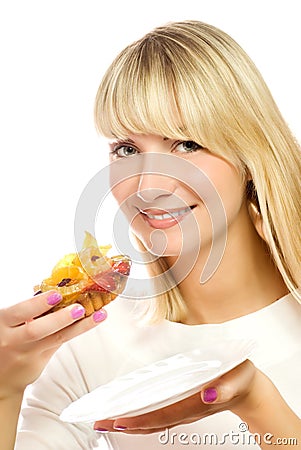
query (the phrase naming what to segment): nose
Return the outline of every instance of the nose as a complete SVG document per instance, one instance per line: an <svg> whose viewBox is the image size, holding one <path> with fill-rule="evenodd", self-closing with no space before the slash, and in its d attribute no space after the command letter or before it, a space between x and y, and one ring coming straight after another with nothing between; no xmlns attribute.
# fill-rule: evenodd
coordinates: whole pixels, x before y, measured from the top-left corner
<svg viewBox="0 0 301 450"><path fill-rule="evenodd" d="M143 173L140 175L139 182L137 192L137 196L145 202L147 203L151 203L160 198L171 196L174 192L176 188L175 179L171 178L166 175L162 175L157 173Z"/></svg>
<svg viewBox="0 0 301 450"><path fill-rule="evenodd" d="M168 176L167 166L163 164L165 160L164 155L150 152L152 153L145 153L141 156L138 187L137 192L138 197L145 202L150 203L160 198L172 195L176 188L176 183L174 178ZM160 168L162 165L164 168Z"/></svg>

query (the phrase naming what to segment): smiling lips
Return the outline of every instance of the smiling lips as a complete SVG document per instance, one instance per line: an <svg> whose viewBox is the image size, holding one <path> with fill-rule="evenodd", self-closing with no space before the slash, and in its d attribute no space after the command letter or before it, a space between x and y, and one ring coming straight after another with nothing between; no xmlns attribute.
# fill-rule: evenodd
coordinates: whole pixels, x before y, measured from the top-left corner
<svg viewBox="0 0 301 450"><path fill-rule="evenodd" d="M150 226L154 228L161 229L169 228L175 225L184 219L192 210L196 206L193 206L184 208L171 210L149 209L139 210L145 220Z"/></svg>

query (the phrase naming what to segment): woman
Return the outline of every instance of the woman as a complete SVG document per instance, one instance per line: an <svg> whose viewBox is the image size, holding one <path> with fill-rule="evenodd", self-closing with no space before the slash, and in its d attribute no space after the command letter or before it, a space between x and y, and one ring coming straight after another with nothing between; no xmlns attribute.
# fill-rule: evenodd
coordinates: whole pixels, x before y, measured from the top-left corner
<svg viewBox="0 0 301 450"><path fill-rule="evenodd" d="M276 442L289 448L297 445L291 438L301 440L300 407L300 332L301 315L299 302L301 231L300 185L301 165L300 149L289 131L260 75L248 57L230 37L213 27L196 21L185 21L158 28L121 52L106 73L99 89L96 101L96 123L101 133L109 138L112 163L112 190L142 248L158 258L149 265L151 274L161 283L154 285L155 298L144 302L118 300L108 307L109 315L103 324L61 348L35 383L23 412L24 420L17 439L17 449L32 448L48 449L93 448L97 446L97 434L90 424L71 425L60 422L59 414L72 401L114 377L168 356L221 340L250 338L257 341L257 348L249 360L203 387L201 392L170 406L137 417L100 421L93 426L113 449L161 448L164 443L176 448L197 445L191 439L192 435L215 434L221 448L238 447L229 435L238 434L242 448L248 447L246 427L259 436L257 441L263 449ZM38 374L39 370L24 366L16 388L3 379L5 406L16 416L23 390ZM7 324L20 324L37 315L31 300L22 306L2 314ZM34 348L39 348L41 337L53 333L53 318L35 319ZM137 317L137 302L139 311L146 304L153 323L141 324ZM130 178L120 175L121 167L132 170ZM75 335L80 331L74 325L63 332ZM172 437L164 429L175 427ZM8 400L7 392L11 392L16 401ZM211 203L213 190L217 194L215 203ZM17 309L18 320L11 321ZM27 304L31 312L23 313ZM26 368L30 376L22 377ZM84 327L84 320L75 325ZM64 328L65 321L56 328Z"/></svg>

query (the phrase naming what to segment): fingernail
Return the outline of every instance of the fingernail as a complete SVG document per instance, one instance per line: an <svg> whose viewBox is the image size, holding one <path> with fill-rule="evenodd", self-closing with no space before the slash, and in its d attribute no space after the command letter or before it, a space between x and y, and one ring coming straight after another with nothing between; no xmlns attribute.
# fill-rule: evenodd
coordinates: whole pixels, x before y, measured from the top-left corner
<svg viewBox="0 0 301 450"><path fill-rule="evenodd" d="M98 428L94 429L94 431L102 433L106 433L109 431L107 429L101 428Z"/></svg>
<svg viewBox="0 0 301 450"><path fill-rule="evenodd" d="M53 292L55 293L51 293L47 298L47 301L48 305L52 305L52 306L57 304L58 303L62 300L62 297L60 293L56 292Z"/></svg>
<svg viewBox="0 0 301 450"><path fill-rule="evenodd" d="M128 428L124 426L114 426L114 429L120 431L126 430Z"/></svg>
<svg viewBox="0 0 301 450"><path fill-rule="evenodd" d="M107 315L107 312L104 310L103 309L96 311L93 315L93 320L98 323L99 322L100 322L106 319Z"/></svg>
<svg viewBox="0 0 301 450"><path fill-rule="evenodd" d="M209 388L205 390L203 394L203 399L206 403L210 403L214 402L217 398L217 390L214 388Z"/></svg>
<svg viewBox="0 0 301 450"><path fill-rule="evenodd" d="M83 306L79 305L77 306L75 306L71 311L71 315L73 319L77 319L84 316L85 314L85 308Z"/></svg>

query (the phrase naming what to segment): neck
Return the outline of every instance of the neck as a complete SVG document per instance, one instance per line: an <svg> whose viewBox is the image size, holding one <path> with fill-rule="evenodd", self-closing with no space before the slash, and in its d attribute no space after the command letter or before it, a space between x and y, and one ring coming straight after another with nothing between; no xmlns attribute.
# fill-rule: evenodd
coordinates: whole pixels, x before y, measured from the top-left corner
<svg viewBox="0 0 301 450"><path fill-rule="evenodd" d="M243 228L241 223L234 223L229 227L227 243L223 258L218 268L212 277L205 284L200 284L200 275L209 254L209 248L206 253L202 248L200 257L190 273L178 286L187 307L187 314L181 322L188 324L219 323L245 315L267 306L288 293L288 290L278 270L272 260L266 244L257 233L251 221L244 213L241 220L245 221Z"/></svg>

